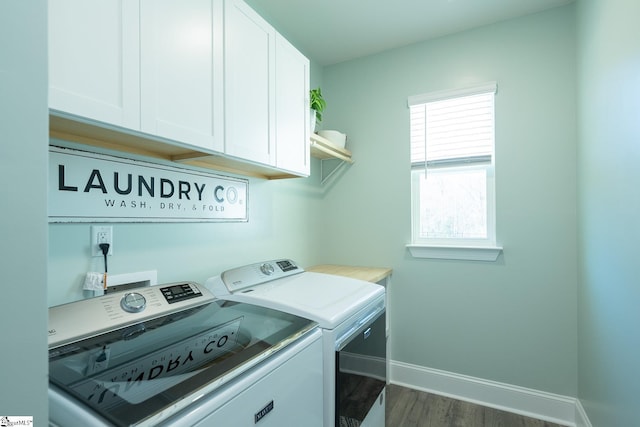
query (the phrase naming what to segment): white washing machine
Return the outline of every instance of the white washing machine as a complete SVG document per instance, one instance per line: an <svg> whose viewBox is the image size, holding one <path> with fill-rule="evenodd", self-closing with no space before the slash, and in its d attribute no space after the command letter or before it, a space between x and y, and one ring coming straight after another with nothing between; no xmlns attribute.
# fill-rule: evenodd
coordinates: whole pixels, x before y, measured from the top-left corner
<svg viewBox="0 0 640 427"><path fill-rule="evenodd" d="M386 347L385 318L385 290L383 286L355 279L305 271L290 259L278 259L235 268L207 280L205 284L215 296L234 301L245 302L286 312L313 320L321 326L323 338L324 392L324 426L382 427L385 423Z"/></svg>
<svg viewBox="0 0 640 427"><path fill-rule="evenodd" d="M322 386L322 333L315 322L292 314L250 304L216 299L204 286L187 282L140 288L130 291L118 292L49 309L49 425L62 427L111 426L174 426L277 427L299 425L319 427L323 425Z"/></svg>

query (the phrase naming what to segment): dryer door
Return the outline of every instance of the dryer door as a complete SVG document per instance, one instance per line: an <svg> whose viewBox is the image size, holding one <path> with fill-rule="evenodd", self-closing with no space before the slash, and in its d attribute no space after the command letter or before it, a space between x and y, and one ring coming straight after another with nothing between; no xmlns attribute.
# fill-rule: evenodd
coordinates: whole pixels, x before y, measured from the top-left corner
<svg viewBox="0 0 640 427"><path fill-rule="evenodd" d="M336 353L336 426L347 425L361 425L367 416L377 405L384 404L380 397L385 387L387 375L386 368L386 314L384 310L379 317L358 329ZM382 423L384 426L384 405L381 410Z"/></svg>

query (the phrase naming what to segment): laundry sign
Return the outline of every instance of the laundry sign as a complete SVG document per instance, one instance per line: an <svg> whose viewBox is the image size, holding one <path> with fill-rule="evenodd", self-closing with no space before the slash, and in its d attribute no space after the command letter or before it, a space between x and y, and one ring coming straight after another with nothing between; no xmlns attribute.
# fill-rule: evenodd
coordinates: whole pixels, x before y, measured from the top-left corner
<svg viewBox="0 0 640 427"><path fill-rule="evenodd" d="M57 147L49 147L49 222L150 222L247 221L248 180L240 179L175 167Z"/></svg>

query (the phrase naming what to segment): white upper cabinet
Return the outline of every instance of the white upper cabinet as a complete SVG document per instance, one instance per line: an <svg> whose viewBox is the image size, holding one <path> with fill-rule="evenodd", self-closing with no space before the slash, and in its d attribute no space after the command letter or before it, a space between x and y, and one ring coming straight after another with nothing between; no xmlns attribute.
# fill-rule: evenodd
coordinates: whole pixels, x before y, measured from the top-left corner
<svg viewBox="0 0 640 427"><path fill-rule="evenodd" d="M225 130L226 134L225 153L302 175L309 175L310 156L309 151L309 61L252 9L241 0L227 0L225 4Z"/></svg>
<svg viewBox="0 0 640 427"><path fill-rule="evenodd" d="M139 32L139 2L134 0L108 0L98 2L82 0L49 0L49 104L51 109L127 128L138 129L140 125Z"/></svg>
<svg viewBox="0 0 640 427"><path fill-rule="evenodd" d="M141 0L140 24L141 54L141 131L196 146L220 152L224 149L223 89L222 68L223 30L222 0Z"/></svg>
<svg viewBox="0 0 640 427"><path fill-rule="evenodd" d="M264 164L274 165L275 161L275 136L274 119L272 113L275 109L275 30L252 9L241 0L226 0L225 5L225 133L225 153L234 156Z"/></svg>
<svg viewBox="0 0 640 427"><path fill-rule="evenodd" d="M276 167L303 175L308 176L310 172L310 146L309 142L310 126L309 87L309 60L294 47L281 35L277 34L276 39L276 159Z"/></svg>
<svg viewBox="0 0 640 427"><path fill-rule="evenodd" d="M309 174L309 61L284 39L259 15L242 0L49 0L49 56L51 132L59 138L197 165L274 178Z"/></svg>

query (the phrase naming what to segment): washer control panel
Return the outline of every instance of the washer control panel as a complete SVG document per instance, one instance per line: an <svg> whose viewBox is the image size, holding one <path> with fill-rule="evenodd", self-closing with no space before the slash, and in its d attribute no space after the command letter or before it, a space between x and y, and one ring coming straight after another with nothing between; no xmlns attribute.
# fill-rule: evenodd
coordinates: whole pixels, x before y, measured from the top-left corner
<svg viewBox="0 0 640 427"><path fill-rule="evenodd" d="M109 293L99 297L91 298L49 308L48 344L50 349L56 347L136 323L211 302L215 299L212 293L202 286L193 282L181 282L169 284L143 287L130 290Z"/></svg>
<svg viewBox="0 0 640 427"><path fill-rule="evenodd" d="M222 273L220 281L213 278L206 281L206 287L212 290L216 296L226 295L270 281L301 273L305 271L290 259L278 259L275 260L252 264L228 270Z"/></svg>

